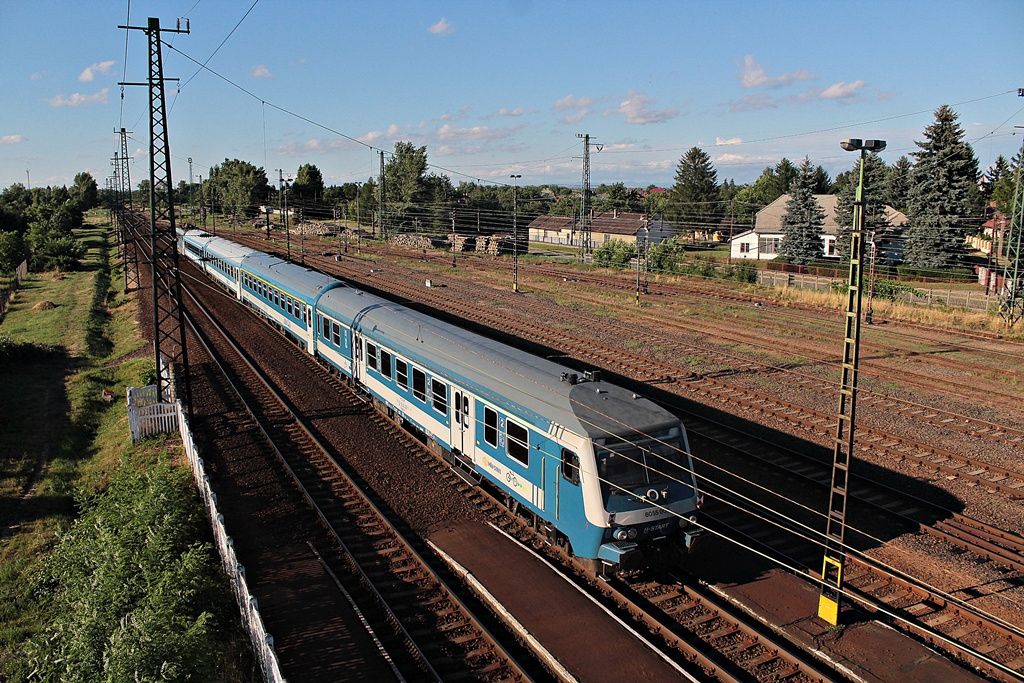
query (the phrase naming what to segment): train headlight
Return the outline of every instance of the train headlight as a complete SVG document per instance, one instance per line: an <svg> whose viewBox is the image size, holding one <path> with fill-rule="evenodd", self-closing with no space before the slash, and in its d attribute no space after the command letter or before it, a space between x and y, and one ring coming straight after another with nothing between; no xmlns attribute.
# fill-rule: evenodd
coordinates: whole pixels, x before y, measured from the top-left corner
<svg viewBox="0 0 1024 683"><path fill-rule="evenodd" d="M629 535L629 531L624 528L619 528L614 530L612 535L615 541L624 541L628 539Z"/></svg>
<svg viewBox="0 0 1024 683"><path fill-rule="evenodd" d="M630 528L627 533L629 539L635 539L637 536L637 530L633 528Z"/></svg>

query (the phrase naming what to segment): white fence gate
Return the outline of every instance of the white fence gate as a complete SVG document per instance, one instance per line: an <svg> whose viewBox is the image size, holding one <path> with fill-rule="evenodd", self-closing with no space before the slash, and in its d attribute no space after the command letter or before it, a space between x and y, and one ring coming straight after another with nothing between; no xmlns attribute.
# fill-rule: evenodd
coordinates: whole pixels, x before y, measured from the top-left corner
<svg viewBox="0 0 1024 683"><path fill-rule="evenodd" d="M149 386L141 388L127 387L127 405L130 431L133 443L137 443L143 438L159 434L172 433L179 430L179 412L175 404L158 402L156 386Z"/></svg>

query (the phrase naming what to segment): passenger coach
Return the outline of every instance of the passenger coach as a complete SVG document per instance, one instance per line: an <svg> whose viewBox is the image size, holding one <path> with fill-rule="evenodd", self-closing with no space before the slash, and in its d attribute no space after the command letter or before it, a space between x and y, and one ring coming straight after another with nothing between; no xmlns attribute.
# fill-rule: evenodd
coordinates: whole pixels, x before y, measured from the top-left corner
<svg viewBox="0 0 1024 683"><path fill-rule="evenodd" d="M221 282L231 289L231 278L215 264L224 263L235 270L236 294L278 327L301 341L308 352L337 370L370 395L379 410L421 436L427 446L450 461L454 469L473 484L485 479L504 494L508 507L533 519L539 531L599 568L603 565L622 569L643 565L655 550L691 548L700 532L696 519L699 503L685 431L679 420L649 400L602 379L597 371L580 376L569 368L475 334L346 285L327 276L254 250L243 254L233 242L186 233L185 252L192 259L205 259L205 269L225 275Z"/></svg>

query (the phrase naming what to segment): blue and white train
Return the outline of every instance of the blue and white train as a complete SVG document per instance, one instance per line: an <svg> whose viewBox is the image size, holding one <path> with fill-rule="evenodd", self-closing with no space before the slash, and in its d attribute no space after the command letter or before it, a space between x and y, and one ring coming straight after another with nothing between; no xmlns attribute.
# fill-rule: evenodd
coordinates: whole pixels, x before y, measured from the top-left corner
<svg viewBox="0 0 1024 683"><path fill-rule="evenodd" d="M586 561L594 571L633 569L692 548L702 529L696 518L700 504L685 429L678 419L646 398L601 379L597 371L580 376L569 368L484 337L351 287L329 276L200 231L181 232L179 250L246 305L372 397L375 407L415 434L473 484L485 480L502 493L509 508L530 518L540 533Z"/></svg>

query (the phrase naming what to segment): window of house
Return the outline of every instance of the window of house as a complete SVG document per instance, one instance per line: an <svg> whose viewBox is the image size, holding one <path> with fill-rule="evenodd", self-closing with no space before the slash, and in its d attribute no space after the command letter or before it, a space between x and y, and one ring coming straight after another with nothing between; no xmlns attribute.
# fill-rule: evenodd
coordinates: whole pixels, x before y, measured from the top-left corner
<svg viewBox="0 0 1024 683"><path fill-rule="evenodd" d="M749 253L751 246L749 242L742 242L739 246L739 253Z"/></svg>
<svg viewBox="0 0 1024 683"><path fill-rule="evenodd" d="M413 393L414 397L421 401L426 402L426 378L424 372L416 368L413 368L412 376L413 378Z"/></svg>
<svg viewBox="0 0 1024 683"><path fill-rule="evenodd" d="M529 466L529 434L527 429L510 419L506 421L506 430L507 434L506 445L506 450L508 455L515 460L525 466Z"/></svg>
<svg viewBox="0 0 1024 683"><path fill-rule="evenodd" d="M403 360L397 357L395 360L396 382L403 388L408 388L408 364Z"/></svg>
<svg viewBox="0 0 1024 683"><path fill-rule="evenodd" d="M484 438L487 443L495 447L498 445L498 416L495 410L485 406L484 411Z"/></svg>
<svg viewBox="0 0 1024 683"><path fill-rule="evenodd" d="M369 368L376 369L378 368L377 349L376 345L366 341L366 363Z"/></svg>
<svg viewBox="0 0 1024 683"><path fill-rule="evenodd" d="M778 253L778 248L780 244L781 238L777 237L759 237L759 251L763 254L774 254Z"/></svg>
<svg viewBox="0 0 1024 683"><path fill-rule="evenodd" d="M431 381L431 390L433 401L432 401L434 409L447 416L447 385L434 377Z"/></svg>

